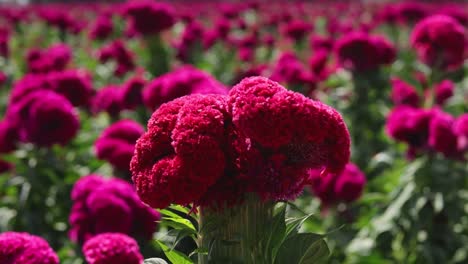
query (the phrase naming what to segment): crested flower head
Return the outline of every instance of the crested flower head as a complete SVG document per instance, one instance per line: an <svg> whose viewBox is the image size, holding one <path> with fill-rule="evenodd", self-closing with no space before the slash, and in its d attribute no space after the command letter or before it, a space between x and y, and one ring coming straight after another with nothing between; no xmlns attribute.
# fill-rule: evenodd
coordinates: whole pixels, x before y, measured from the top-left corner
<svg viewBox="0 0 468 264"><path fill-rule="evenodd" d="M5 264L58 264L59 260L56 254L45 240L37 236L31 235L27 233L9 232L0 234L0 263Z"/></svg>

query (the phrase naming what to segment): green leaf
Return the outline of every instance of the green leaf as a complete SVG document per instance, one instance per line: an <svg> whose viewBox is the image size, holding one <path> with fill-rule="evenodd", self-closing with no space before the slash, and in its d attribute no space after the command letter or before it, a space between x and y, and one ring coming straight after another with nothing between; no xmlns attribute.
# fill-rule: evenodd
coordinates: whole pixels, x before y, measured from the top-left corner
<svg viewBox="0 0 468 264"><path fill-rule="evenodd" d="M290 218L286 219L286 236L288 236L292 233L297 233L297 232L299 229L303 224L306 221L315 214L309 214L302 217L296 218ZM296 232L294 232L295 230Z"/></svg>
<svg viewBox="0 0 468 264"><path fill-rule="evenodd" d="M149 258L151 259L146 259L144 260L144 264L169 264L166 261L160 258Z"/></svg>
<svg viewBox="0 0 468 264"><path fill-rule="evenodd" d="M271 228L270 228L267 240L266 241L266 245L267 255L271 261L273 260L281 244L285 238L286 231L285 216L286 210L286 206L282 206L272 220Z"/></svg>
<svg viewBox="0 0 468 264"><path fill-rule="evenodd" d="M275 259L275 264L293 263L304 264L311 264L324 263L327 259L330 253L330 252L326 243L321 235L310 233L299 233L301 234L296 234L286 239L281 246Z"/></svg>
<svg viewBox="0 0 468 264"><path fill-rule="evenodd" d="M196 232L196 230L192 223L187 219L179 217L180 218L170 217L163 217L162 219L162 223L175 229L187 229L192 230L195 234Z"/></svg>
<svg viewBox="0 0 468 264"><path fill-rule="evenodd" d="M193 261L185 255L182 253L178 251L169 249L165 244L157 240L156 241L157 245L159 246L166 256L172 263L177 264L193 264Z"/></svg>

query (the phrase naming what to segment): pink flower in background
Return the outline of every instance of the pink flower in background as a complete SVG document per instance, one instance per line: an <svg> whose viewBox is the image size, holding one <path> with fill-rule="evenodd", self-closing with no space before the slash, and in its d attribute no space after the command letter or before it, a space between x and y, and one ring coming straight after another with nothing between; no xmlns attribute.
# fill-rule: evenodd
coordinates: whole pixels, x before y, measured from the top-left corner
<svg viewBox="0 0 468 264"><path fill-rule="evenodd" d="M89 74L82 70L67 70L59 72L53 72L47 75L47 80L51 89L55 92L62 95L68 99L74 106L89 106L94 92L91 79Z"/></svg>
<svg viewBox="0 0 468 264"><path fill-rule="evenodd" d="M122 99L123 107L126 109L133 109L141 105L143 105L143 97L142 92L147 82L146 80L138 76L134 76L126 81L123 85L122 90Z"/></svg>
<svg viewBox="0 0 468 264"><path fill-rule="evenodd" d="M1 234L0 235L0 263L5 264L58 264L59 260L56 254L45 240L37 236L26 233L10 232L6 232Z"/></svg>
<svg viewBox="0 0 468 264"><path fill-rule="evenodd" d="M435 15L427 18L418 23L412 31L410 41L412 46L416 51L420 60L430 66L445 69L454 69L459 67L463 62L466 57L467 39L466 29L454 19L450 17L442 15Z"/></svg>
<svg viewBox="0 0 468 264"><path fill-rule="evenodd" d="M320 199L324 206L330 206L336 203L341 202L349 203L359 199L363 192L366 182L366 178L363 172L354 164L348 163L345 168L341 173L330 173L323 175L320 170L311 170L309 173L309 179L312 192Z"/></svg>
<svg viewBox="0 0 468 264"><path fill-rule="evenodd" d="M415 88L409 84L400 79L396 78L392 78L391 82L392 86L392 91L390 96L392 100L395 105L406 105L410 106L417 107L420 105L420 98Z"/></svg>
<svg viewBox="0 0 468 264"><path fill-rule="evenodd" d="M228 89L213 77L207 73L188 65L186 65L166 74L159 76L147 84L143 91L143 99L145 106L150 109L154 110L162 104L185 95L194 94L227 94Z"/></svg>
<svg viewBox="0 0 468 264"><path fill-rule="evenodd" d="M455 84L450 80L444 80L436 85L434 89L435 95L435 100L438 105L444 105L445 102L454 95Z"/></svg>
<svg viewBox="0 0 468 264"><path fill-rule="evenodd" d="M129 18L133 28L138 34L145 35L156 34L162 31L170 28L176 21L175 16L175 12L173 8L170 4L164 3L159 3L149 0L133 0L126 3L124 7L124 14Z"/></svg>
<svg viewBox="0 0 468 264"><path fill-rule="evenodd" d="M127 48L122 40L115 40L100 49L98 53L98 59L104 63L113 59L117 64L114 72L117 76L122 76L126 74L126 73L135 69L134 54Z"/></svg>
<svg viewBox="0 0 468 264"><path fill-rule="evenodd" d="M143 264L143 257L140 252L137 242L132 238L122 234L114 233L106 233L94 237L85 243L82 250L88 264Z"/></svg>
<svg viewBox="0 0 468 264"><path fill-rule="evenodd" d="M72 190L71 196L73 203L69 218L71 228L69 232L70 239L79 243L83 243L98 234L109 232L117 232L148 240L152 238L157 226L156 221L160 220L160 213L143 204L139 199L132 185L125 181L120 179L114 178L107 179L99 175L88 175L78 180L75 184Z"/></svg>
<svg viewBox="0 0 468 264"><path fill-rule="evenodd" d="M63 43L57 43L44 50L36 49L35 48L28 51L26 58L28 69L31 73L45 73L53 71L60 71L64 70L72 58L72 52L70 47Z"/></svg>
<svg viewBox="0 0 468 264"><path fill-rule="evenodd" d="M102 88L98 91L92 101L92 109L93 113L107 112L110 116L114 117L118 116L121 111L122 111L124 107L122 97L122 92L121 88L116 86L111 85Z"/></svg>
<svg viewBox="0 0 468 264"><path fill-rule="evenodd" d="M134 146L137 140L144 132L144 128L136 122L131 120L121 120L116 122L104 130L96 141L94 146L95 146L97 157L107 161L113 165L116 168L123 171L129 171L130 161L134 152Z"/></svg>
<svg viewBox="0 0 468 264"><path fill-rule="evenodd" d="M111 16L106 14L102 14L97 17L92 26L90 30L89 34L92 39L105 39L109 37L113 32L114 28Z"/></svg>

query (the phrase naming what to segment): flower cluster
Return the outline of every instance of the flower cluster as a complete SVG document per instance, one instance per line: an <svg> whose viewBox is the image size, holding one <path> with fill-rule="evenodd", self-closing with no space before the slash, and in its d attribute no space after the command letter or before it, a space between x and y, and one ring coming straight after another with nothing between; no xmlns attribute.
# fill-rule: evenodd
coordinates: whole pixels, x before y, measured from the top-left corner
<svg viewBox="0 0 468 264"><path fill-rule="evenodd" d="M144 128L136 122L131 120L120 120L104 130L96 141L95 146L97 157L100 159L106 160L116 168L123 171L128 171L130 162L134 152L134 146L137 140L144 132Z"/></svg>
<svg viewBox="0 0 468 264"><path fill-rule="evenodd" d="M277 83L263 77L251 77L243 80L231 90L228 96L218 95L194 95L183 97L162 105L153 114L148 124L148 131L137 141L135 153L131 163L131 169L138 194L143 201L153 207L164 208L171 203L184 204L192 203L203 206L214 207L229 205L242 201L245 193L255 193L263 199L278 200L295 198L301 191L308 180L308 169L315 168L338 174L345 166L349 159L349 134L341 116L333 109L319 102L311 100L300 94L289 91Z"/></svg>
<svg viewBox="0 0 468 264"><path fill-rule="evenodd" d="M88 264L139 264L143 263L143 257L140 252L138 245L134 239L123 234L115 233L105 233L96 236L88 240L83 247L83 253Z"/></svg>
<svg viewBox="0 0 468 264"><path fill-rule="evenodd" d="M71 195L73 201L73 205L69 219L71 227L69 234L70 239L76 242L82 243L98 234L109 232L116 232L143 238L149 240L156 229L156 223L160 218L160 214L156 211L143 204L139 199L132 186L124 180L114 178L106 179L99 175L88 175L77 181L74 186Z"/></svg>
<svg viewBox="0 0 468 264"><path fill-rule="evenodd" d="M26 233L7 232L0 234L0 263L5 264L58 264L59 260L56 254L45 240L39 237Z"/></svg>
<svg viewBox="0 0 468 264"><path fill-rule="evenodd" d="M321 201L325 207L330 206L339 202L352 202L358 199L362 195L366 182L366 178L363 172L354 164L348 163L345 168L341 173L328 173L327 175L323 175L319 170L311 170L309 173L309 179L312 191Z"/></svg>

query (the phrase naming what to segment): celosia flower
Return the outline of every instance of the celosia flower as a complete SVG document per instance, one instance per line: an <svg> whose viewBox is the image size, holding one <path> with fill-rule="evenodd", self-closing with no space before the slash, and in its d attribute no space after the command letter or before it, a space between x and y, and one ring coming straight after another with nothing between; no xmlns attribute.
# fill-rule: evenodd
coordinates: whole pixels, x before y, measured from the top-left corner
<svg viewBox="0 0 468 264"><path fill-rule="evenodd" d="M16 149L15 143L19 140L19 138L17 125L15 121L18 121L7 117L4 120L0 121L0 153L7 153L12 151Z"/></svg>
<svg viewBox="0 0 468 264"><path fill-rule="evenodd" d="M436 67L444 69L451 69L456 68L462 64L466 55L465 51L467 44L466 30L457 21L450 17L442 15L434 15L423 20L417 24L411 34L410 42L412 46L416 51L420 60L432 67Z"/></svg>
<svg viewBox="0 0 468 264"><path fill-rule="evenodd" d="M114 117L118 115L123 109L122 91L119 87L110 85L99 90L92 101L92 111L95 113L103 112L107 112L109 115Z"/></svg>
<svg viewBox="0 0 468 264"><path fill-rule="evenodd" d="M64 145L74 138L78 131L79 127L79 122L78 117L73 108L73 107L66 98L53 92L38 92L33 95L34 98L29 105L28 115L27 120L23 120L26 140L41 146L49 146L53 144L59 144Z"/></svg>
<svg viewBox="0 0 468 264"><path fill-rule="evenodd" d="M39 237L25 233L9 232L0 234L0 263L5 264L58 264L59 260L55 252L53 251L45 240Z"/></svg>
<svg viewBox="0 0 468 264"><path fill-rule="evenodd" d="M279 58L275 66L271 75L271 79L278 82L286 83L290 85L298 85L306 87L310 89L314 89L316 82L315 77L309 72L293 53L285 52Z"/></svg>
<svg viewBox="0 0 468 264"><path fill-rule="evenodd" d="M285 25L283 29L283 34L289 38L295 41L300 41L305 38L307 34L313 30L313 26L308 23L307 23L302 20L294 20Z"/></svg>
<svg viewBox="0 0 468 264"><path fill-rule="evenodd" d="M0 88L5 84L8 78L6 74L4 72L0 71Z"/></svg>
<svg viewBox="0 0 468 264"><path fill-rule="evenodd" d="M131 163L131 169L138 194L143 201L153 207L162 208L172 203L201 205L211 207L224 206L241 201L247 192L254 193L264 199L276 200L293 198L301 192L308 179L308 169L313 168L339 173L349 160L349 133L340 115L333 109L319 102L313 101L300 94L288 91L277 83L263 77L251 77L243 80L230 91L229 96L215 95L194 95L183 97L162 105L153 114L148 124L148 130L137 142L134 156ZM303 126L296 124L308 124Z"/></svg>
<svg viewBox="0 0 468 264"><path fill-rule="evenodd" d="M122 99L123 107L126 109L133 109L137 107L138 106L143 105L143 97L142 93L143 89L146 84L146 80L138 76L129 79L123 84L122 91Z"/></svg>
<svg viewBox="0 0 468 264"><path fill-rule="evenodd" d="M160 214L156 211L143 204L139 199L132 186L124 180L114 178L110 179L106 179L98 175L88 175L77 181L74 186L71 195L73 202L73 206L69 218L71 229L69 232L70 239L76 242L83 243L95 235L107 232L116 232L143 238L149 240L156 229L156 223L160 218Z"/></svg>
<svg viewBox="0 0 468 264"><path fill-rule="evenodd" d="M100 14L96 19L91 29L89 34L92 39L105 39L109 37L112 34L113 30L113 25L112 21L111 16L110 16L106 14Z"/></svg>
<svg viewBox="0 0 468 264"><path fill-rule="evenodd" d="M443 105L449 98L453 96L454 92L455 85L454 84L451 80L444 80L435 86L434 90L435 96L435 102L439 105Z"/></svg>
<svg viewBox="0 0 468 264"><path fill-rule="evenodd" d="M66 98L75 106L88 106L94 93L90 77L87 73L79 70L65 70L67 71L55 72L52 73L47 76L47 80L49 83L50 89L57 93L62 95Z"/></svg>
<svg viewBox="0 0 468 264"><path fill-rule="evenodd" d="M29 50L26 56L27 66L29 71L33 73L45 73L53 71L60 71L64 70L69 62L71 61L72 55L71 49L65 44L61 43L57 43L44 50L34 49Z"/></svg>
<svg viewBox="0 0 468 264"><path fill-rule="evenodd" d="M429 123L433 115L433 111L405 106L398 106L393 109L387 118L386 129L387 133L393 138L407 143L414 147L422 147L426 145L429 132Z"/></svg>
<svg viewBox="0 0 468 264"><path fill-rule="evenodd" d="M341 173L331 173L324 175L318 170L311 170L309 174L309 179L313 193L320 199L324 206L328 206L340 202L350 203L356 200L361 196L366 183L366 178L363 172L355 165L349 162Z"/></svg>
<svg viewBox="0 0 468 264"><path fill-rule="evenodd" d="M82 250L88 264L143 264L143 257L140 252L137 242L133 239L123 234L113 233L107 233L98 235L87 241L84 245Z"/></svg>
<svg viewBox="0 0 468 264"><path fill-rule="evenodd" d="M118 76L122 76L128 72L134 70L135 66L133 55L131 51L127 49L123 42L120 40L115 40L100 49L98 53L98 59L102 62L106 62L110 60L115 60L117 65L114 72Z"/></svg>
<svg viewBox="0 0 468 264"><path fill-rule="evenodd" d="M460 152L465 153L468 151L468 114L464 114L457 118L453 127L453 131L458 138L458 148Z"/></svg>
<svg viewBox="0 0 468 264"><path fill-rule="evenodd" d="M128 1L124 7L124 14L129 17L133 27L135 31L142 35L155 34L170 28L175 22L175 13L171 5L164 3L159 3L149 0L136 0L132 1Z"/></svg>
<svg viewBox="0 0 468 264"><path fill-rule="evenodd" d="M429 132L428 145L434 150L443 154L448 157L459 157L460 153L458 152L457 145L457 137L454 132L453 128L455 120L450 114L439 111L435 111L434 115L431 119L429 125Z"/></svg>
<svg viewBox="0 0 468 264"><path fill-rule="evenodd" d="M391 98L394 104L397 105L407 105L415 107L418 107L420 103L420 99L418 94L415 88L409 84L397 78L393 78L391 81L392 87Z"/></svg>
<svg viewBox="0 0 468 264"><path fill-rule="evenodd" d="M96 154L99 159L105 160L112 164L116 168L123 171L128 171L130 162L134 152L134 146L137 139L145 132L142 126L136 122L131 120L122 120L113 124L104 130L95 143Z"/></svg>
<svg viewBox="0 0 468 264"><path fill-rule="evenodd" d="M391 63L395 58L395 50L392 44L387 40L381 36L372 36L368 34L360 32L355 32L344 36L337 41L335 45L335 51L339 63L345 68L357 71L363 71L372 70L382 65Z"/></svg>
<svg viewBox="0 0 468 264"><path fill-rule="evenodd" d="M150 109L154 110L162 104L182 96L192 94L227 94L227 88L210 75L202 71L197 69L192 66L186 65L166 74L159 76L149 83L143 90L143 100L145 105Z"/></svg>

